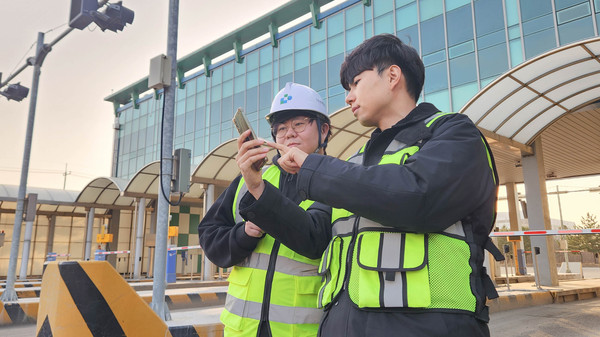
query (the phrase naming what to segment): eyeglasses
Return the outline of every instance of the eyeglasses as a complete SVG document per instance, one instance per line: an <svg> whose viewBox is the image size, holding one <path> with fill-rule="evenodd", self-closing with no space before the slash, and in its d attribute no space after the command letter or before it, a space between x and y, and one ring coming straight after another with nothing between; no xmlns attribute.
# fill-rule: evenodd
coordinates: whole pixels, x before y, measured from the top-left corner
<svg viewBox="0 0 600 337"><path fill-rule="evenodd" d="M287 133L291 125L292 130L296 133L300 133L304 131L309 124L315 119L307 117L300 117L298 118L294 118L290 120L285 123L275 123L272 127L273 132L277 138L283 138Z"/></svg>

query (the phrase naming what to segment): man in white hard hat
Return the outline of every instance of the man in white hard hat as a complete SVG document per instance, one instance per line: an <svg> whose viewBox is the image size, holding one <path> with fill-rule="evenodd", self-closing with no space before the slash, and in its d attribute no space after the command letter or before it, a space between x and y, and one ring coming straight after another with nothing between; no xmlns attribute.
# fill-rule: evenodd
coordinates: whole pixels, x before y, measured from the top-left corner
<svg viewBox="0 0 600 337"><path fill-rule="evenodd" d="M238 209L242 199L250 196L244 179L239 175L216 201L199 224L198 231L201 245L210 260L218 266L231 269L227 299L221 318L225 328L225 336L270 336L277 337L300 336L316 336L322 313L317 307L317 295L321 280L317 273L319 259L329 240L327 233L319 240L310 237L301 229L273 236L261 229L259 223L255 224L242 218ZM289 83L275 96L270 112L266 117L272 129L272 135L275 142L290 147L296 147L304 152L324 154L330 132L330 123L324 103L319 94L310 88L300 84ZM296 175L281 170L277 163L278 155L273 158L273 165L258 172L248 165L249 160L247 151L266 143L260 139L243 142L251 131L247 131L238 138L238 153L237 162L241 171L254 170L255 174L263 176L261 182L278 189L285 200L306 209L314 202L300 197L296 189ZM261 153L265 158L269 149L263 146Z"/></svg>

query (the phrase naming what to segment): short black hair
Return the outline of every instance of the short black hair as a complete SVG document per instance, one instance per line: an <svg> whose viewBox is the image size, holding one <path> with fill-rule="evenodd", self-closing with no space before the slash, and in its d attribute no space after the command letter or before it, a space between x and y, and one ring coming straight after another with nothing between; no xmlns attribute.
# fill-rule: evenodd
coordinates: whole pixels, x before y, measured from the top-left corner
<svg viewBox="0 0 600 337"><path fill-rule="evenodd" d="M392 65L397 65L402 71L406 80L407 89L410 94L417 102L423 87L425 76L425 72L423 63L417 51L412 47L404 43L398 38L391 34L380 34L372 37L362 43L347 56L341 67L340 74L340 80L342 85L346 90L350 90L350 85L355 77L364 71L376 68L379 74Z"/></svg>

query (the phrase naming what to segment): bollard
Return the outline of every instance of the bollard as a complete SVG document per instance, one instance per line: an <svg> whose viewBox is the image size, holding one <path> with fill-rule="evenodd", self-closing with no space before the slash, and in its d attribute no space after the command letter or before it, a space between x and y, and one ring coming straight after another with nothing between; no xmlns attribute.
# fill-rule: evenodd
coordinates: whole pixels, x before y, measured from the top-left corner
<svg viewBox="0 0 600 337"><path fill-rule="evenodd" d="M534 247L533 254L535 269L534 277L536 285L536 288L541 290L542 289L540 286L539 279L539 275L537 259L537 255L541 254L540 253L540 247Z"/></svg>
<svg viewBox="0 0 600 337"><path fill-rule="evenodd" d="M502 247L504 248L505 258L504 260L506 277L507 290L510 291L511 291L509 282L509 278L507 260L507 256L505 256L509 253L510 249L509 245L507 244L506 244Z"/></svg>

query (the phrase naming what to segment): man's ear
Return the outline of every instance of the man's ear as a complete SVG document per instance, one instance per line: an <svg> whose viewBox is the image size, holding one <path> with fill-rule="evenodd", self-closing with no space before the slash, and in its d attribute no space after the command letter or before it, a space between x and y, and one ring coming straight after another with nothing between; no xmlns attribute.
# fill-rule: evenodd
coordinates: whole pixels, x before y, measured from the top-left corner
<svg viewBox="0 0 600 337"><path fill-rule="evenodd" d="M324 140L324 136L325 138L329 132L330 128L330 125L326 123L322 123L321 128L321 132Z"/></svg>
<svg viewBox="0 0 600 337"><path fill-rule="evenodd" d="M396 65L391 65L388 69L388 75L389 83L392 89L396 87L401 81L403 77L402 71L400 67Z"/></svg>

